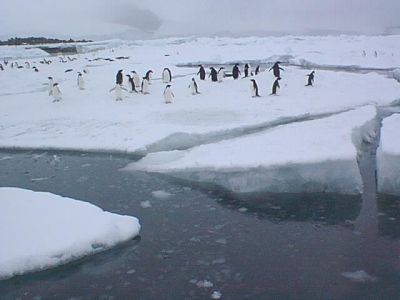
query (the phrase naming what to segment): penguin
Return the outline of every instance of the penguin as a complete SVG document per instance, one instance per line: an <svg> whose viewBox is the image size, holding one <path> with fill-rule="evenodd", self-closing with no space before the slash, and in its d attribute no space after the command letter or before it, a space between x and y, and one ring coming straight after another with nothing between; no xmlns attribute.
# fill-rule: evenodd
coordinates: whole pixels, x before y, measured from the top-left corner
<svg viewBox="0 0 400 300"><path fill-rule="evenodd" d="M133 71L131 72L132 74L133 81L135 85L135 88L139 88L141 86L140 79L139 75L135 72L137 71Z"/></svg>
<svg viewBox="0 0 400 300"><path fill-rule="evenodd" d="M269 71L273 70L273 73L276 78L280 78L280 70L285 70L278 65L282 62L278 61L269 69Z"/></svg>
<svg viewBox="0 0 400 300"><path fill-rule="evenodd" d="M197 74L198 75L200 75L200 80L205 80L206 74L204 67L201 65L199 65L200 68Z"/></svg>
<svg viewBox="0 0 400 300"><path fill-rule="evenodd" d="M78 86L80 90L84 90L85 88L85 84L84 79L81 72L78 72L77 83Z"/></svg>
<svg viewBox="0 0 400 300"><path fill-rule="evenodd" d="M123 70L122 69L118 71L116 77L116 84L122 85L123 83L123 73L122 75Z"/></svg>
<svg viewBox="0 0 400 300"><path fill-rule="evenodd" d="M169 68L164 68L162 75L163 84L164 83L168 83L172 81L172 77L171 72Z"/></svg>
<svg viewBox="0 0 400 300"><path fill-rule="evenodd" d="M149 82L147 78L145 77L144 76L142 82L141 86L141 90L142 94L149 94Z"/></svg>
<svg viewBox="0 0 400 300"><path fill-rule="evenodd" d="M7 66L9 61L7 60L9 59L3 59L4 65Z"/></svg>
<svg viewBox="0 0 400 300"><path fill-rule="evenodd" d="M132 75L127 74L129 75L125 75L128 77L129 87L129 92L131 93L135 92L136 94L137 92L135 85L135 84L132 77L130 76Z"/></svg>
<svg viewBox="0 0 400 300"><path fill-rule="evenodd" d="M235 80L239 78L239 76L241 73L239 69L238 64L235 64L232 71L232 75Z"/></svg>
<svg viewBox="0 0 400 300"><path fill-rule="evenodd" d="M54 82L53 77L48 77L49 80L48 85L48 95L51 96L52 96L52 91Z"/></svg>
<svg viewBox="0 0 400 300"><path fill-rule="evenodd" d="M255 70L255 75L258 75L260 72L260 66L258 65Z"/></svg>
<svg viewBox="0 0 400 300"><path fill-rule="evenodd" d="M4 68L2 64L0 62L0 70L3 71L4 71Z"/></svg>
<svg viewBox="0 0 400 300"><path fill-rule="evenodd" d="M250 65L246 63L244 67L244 74L245 74L244 76L245 78L250 76L251 74L251 69Z"/></svg>
<svg viewBox="0 0 400 300"><path fill-rule="evenodd" d="M209 77L211 77L212 82L216 82L218 81L217 76L217 72L215 68L211 67L210 66L211 73L210 71Z"/></svg>
<svg viewBox="0 0 400 300"><path fill-rule="evenodd" d="M315 71L310 72L312 73L305 75L308 76L308 82L306 86L313 86L314 79L314 75Z"/></svg>
<svg viewBox="0 0 400 300"><path fill-rule="evenodd" d="M200 92L198 90L198 86L195 80L195 78L192 78L191 82L189 86L189 87L191 90L192 95L200 94Z"/></svg>
<svg viewBox="0 0 400 300"><path fill-rule="evenodd" d="M272 93L269 95L276 95L277 89L278 88L280 88L279 81L280 80L282 79L279 77L277 77L274 82L273 85L272 89Z"/></svg>
<svg viewBox="0 0 400 300"><path fill-rule="evenodd" d="M69 69L65 70L65 73L72 72L74 70L72 69Z"/></svg>
<svg viewBox="0 0 400 300"><path fill-rule="evenodd" d="M128 91L120 84L116 83L115 87L111 89L110 88L110 92L115 91L115 95L116 99L114 100L118 101L122 101L123 100L122 96L122 92L123 90Z"/></svg>
<svg viewBox="0 0 400 300"><path fill-rule="evenodd" d="M151 83L153 72L154 71L150 70L148 72L147 70L145 77L147 79L149 86Z"/></svg>
<svg viewBox="0 0 400 300"><path fill-rule="evenodd" d="M164 95L165 103L168 104L172 103L172 99L174 98L174 95L171 89L171 85L168 84L165 89L163 95Z"/></svg>
<svg viewBox="0 0 400 300"><path fill-rule="evenodd" d="M53 98L53 102L60 102L62 97L62 93L58 85L58 83L54 83L52 88L52 92L51 95L52 93L54 100Z"/></svg>
<svg viewBox="0 0 400 300"><path fill-rule="evenodd" d="M251 87L250 85L251 91L251 93L253 98L256 97L260 97L259 93L258 92L258 86L255 80L253 79L249 80L251 81Z"/></svg>
<svg viewBox="0 0 400 300"><path fill-rule="evenodd" d="M36 72L39 72L39 68L38 70L36 66L35 65L32 69Z"/></svg>
<svg viewBox="0 0 400 300"><path fill-rule="evenodd" d="M219 71L218 69L217 78L218 82L222 82L224 77L225 77L224 67L220 67Z"/></svg>

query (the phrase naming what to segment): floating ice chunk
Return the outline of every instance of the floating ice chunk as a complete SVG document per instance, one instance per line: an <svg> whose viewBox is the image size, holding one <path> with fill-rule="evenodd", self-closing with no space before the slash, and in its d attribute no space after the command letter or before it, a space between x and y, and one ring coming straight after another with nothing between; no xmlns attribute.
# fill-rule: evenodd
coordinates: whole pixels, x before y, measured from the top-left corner
<svg viewBox="0 0 400 300"><path fill-rule="evenodd" d="M214 291L211 296L211 299L220 299L222 297L222 293L218 291Z"/></svg>
<svg viewBox="0 0 400 300"><path fill-rule="evenodd" d="M380 144L377 153L377 162L378 184L378 192L386 194L400 195L400 141L399 137L400 119L400 115L393 115L385 119L382 124Z"/></svg>
<svg viewBox="0 0 400 300"><path fill-rule="evenodd" d="M213 283L209 281L205 280L201 280L203 281L199 281L196 283L197 287L202 288L209 288L213 287Z"/></svg>
<svg viewBox="0 0 400 300"><path fill-rule="evenodd" d="M59 196L50 193L36 192L15 188L1 187L0 195L0 279L5 279L17 275L49 268L110 248L121 242L126 241L138 235L140 230L140 225L138 219L130 216L123 216L104 211L98 207L89 203Z"/></svg>
<svg viewBox="0 0 400 300"><path fill-rule="evenodd" d="M365 138L372 139L374 127L365 125L373 122L376 117L376 108L371 105L322 119L296 123L275 128L258 133L211 144L202 145L188 150L159 152L150 154L137 162L128 165L125 169L141 170L153 172L167 173L173 176L192 181L216 184L235 192L327 192L349 194L359 194L362 190L362 182L357 160L359 146Z"/></svg>
<svg viewBox="0 0 400 300"><path fill-rule="evenodd" d="M354 282L361 283L374 282L378 279L375 277L370 275L366 272L363 270L358 270L360 271L350 272L344 272L343 271L342 276Z"/></svg>
<svg viewBox="0 0 400 300"><path fill-rule="evenodd" d="M142 201L140 204L142 208L151 208L152 206L150 201L146 200L147 201Z"/></svg>
<svg viewBox="0 0 400 300"><path fill-rule="evenodd" d="M172 194L162 190L158 190L156 191L152 191L152 196L155 198L163 200L167 199L172 196Z"/></svg>

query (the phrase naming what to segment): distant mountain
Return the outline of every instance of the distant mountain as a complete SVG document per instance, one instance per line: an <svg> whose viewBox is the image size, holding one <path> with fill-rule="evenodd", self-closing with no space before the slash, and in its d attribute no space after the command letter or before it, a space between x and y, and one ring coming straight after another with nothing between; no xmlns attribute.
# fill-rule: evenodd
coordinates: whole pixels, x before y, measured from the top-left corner
<svg viewBox="0 0 400 300"><path fill-rule="evenodd" d="M24 38L14 37L16 38L11 38L6 41L0 41L0 45L28 45L47 44L66 43L87 42L93 42L90 40L75 40L71 39L67 40L55 39L56 38L35 37L28 37Z"/></svg>

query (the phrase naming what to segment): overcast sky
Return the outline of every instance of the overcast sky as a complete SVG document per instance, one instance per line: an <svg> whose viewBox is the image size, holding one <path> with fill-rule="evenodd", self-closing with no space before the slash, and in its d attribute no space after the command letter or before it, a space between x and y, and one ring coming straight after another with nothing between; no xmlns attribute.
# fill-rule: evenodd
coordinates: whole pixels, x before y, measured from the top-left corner
<svg viewBox="0 0 400 300"><path fill-rule="evenodd" d="M400 0L70 0L66 1L50 0L10 0L1 4L0 17L0 39L16 36L44 36L64 38L83 38L100 39L117 37L131 39L154 38L168 36L184 36L188 35L205 36L219 35L226 36L301 34L337 34L341 33L372 34L400 33Z"/></svg>

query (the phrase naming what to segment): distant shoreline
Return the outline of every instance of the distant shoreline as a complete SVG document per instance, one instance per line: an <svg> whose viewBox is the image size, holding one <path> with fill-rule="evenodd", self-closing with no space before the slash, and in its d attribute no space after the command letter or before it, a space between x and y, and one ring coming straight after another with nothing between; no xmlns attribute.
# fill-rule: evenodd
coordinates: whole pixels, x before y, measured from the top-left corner
<svg viewBox="0 0 400 300"><path fill-rule="evenodd" d="M92 40L72 40L74 39L65 40L52 38L38 37L27 37L23 38L15 37L16 38L11 38L6 41L0 41L0 46L6 46L31 45L49 44L70 43L83 43L92 42Z"/></svg>

